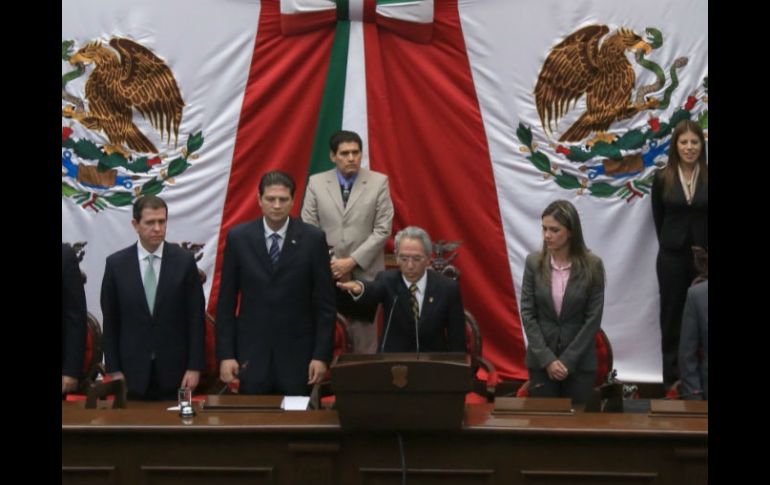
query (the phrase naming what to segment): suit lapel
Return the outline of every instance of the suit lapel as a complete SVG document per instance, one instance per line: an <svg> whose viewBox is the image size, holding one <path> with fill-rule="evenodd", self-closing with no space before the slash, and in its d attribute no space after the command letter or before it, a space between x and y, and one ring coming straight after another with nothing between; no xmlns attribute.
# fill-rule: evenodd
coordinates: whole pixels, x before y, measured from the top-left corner
<svg viewBox="0 0 770 485"><path fill-rule="evenodd" d="M542 295L546 301L546 305L544 309L550 312L550 315L553 320L558 320L558 316L555 309L552 290L551 279L547 280L541 276L539 266L533 269L535 270L537 276L536 285L536 292ZM548 271L551 271L550 260L548 263ZM548 257L547 255L543 257Z"/></svg>
<svg viewBox="0 0 770 485"><path fill-rule="evenodd" d="M268 273L272 273L273 269L272 262L269 257L267 250L265 237L264 222L263 218L259 218L254 224L254 228L250 232L251 236L251 244L257 255L258 259Z"/></svg>
<svg viewBox="0 0 770 485"><path fill-rule="evenodd" d="M169 247L169 243L165 241L161 261L161 268L156 290L155 305L155 309L157 309L169 283L175 263ZM154 316L156 312L152 312Z"/></svg>
<svg viewBox="0 0 770 485"><path fill-rule="evenodd" d="M286 267L288 263L296 259L296 252L300 250L301 236L298 219L290 218L286 234L286 238L283 244L277 266L275 269L276 272Z"/></svg>
<svg viewBox="0 0 770 485"><path fill-rule="evenodd" d="M580 290L581 285L579 280L576 277L576 272L571 268L569 277L562 300L562 304L559 318L562 319L568 315L571 310L570 305L575 302ZM553 299L551 299L552 303Z"/></svg>
<svg viewBox="0 0 770 485"><path fill-rule="evenodd" d="M406 323L408 324L413 323L411 300L411 294L403 279L403 274L399 270L395 284L395 292L399 301L399 305L408 317Z"/></svg>
<svg viewBox="0 0 770 485"><path fill-rule="evenodd" d="M427 278L425 292L420 313L419 321L421 325L425 321L430 321L430 315L434 308L434 296L436 292L436 277L431 270L427 270Z"/></svg>
<svg viewBox="0 0 770 485"><path fill-rule="evenodd" d="M132 245L127 253L127 265L128 271L134 275L132 279L134 283L134 288L138 297L148 314L151 314L146 298L141 269L138 258L138 241L136 244ZM156 295L156 301L157 299L157 293Z"/></svg>
<svg viewBox="0 0 770 485"><path fill-rule="evenodd" d="M337 208L340 214L344 214L344 205L342 199L341 191L339 182L337 178L337 171L335 169L325 173L325 184L328 195Z"/></svg>

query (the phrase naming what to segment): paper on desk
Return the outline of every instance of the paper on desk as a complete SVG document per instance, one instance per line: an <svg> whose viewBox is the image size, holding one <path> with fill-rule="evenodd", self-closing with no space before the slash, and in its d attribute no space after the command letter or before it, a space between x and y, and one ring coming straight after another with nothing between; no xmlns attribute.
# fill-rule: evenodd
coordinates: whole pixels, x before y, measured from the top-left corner
<svg viewBox="0 0 770 485"><path fill-rule="evenodd" d="M287 410L291 411L292 410L302 411L307 410L309 402L309 396L285 396L281 404L281 409Z"/></svg>
<svg viewBox="0 0 770 485"><path fill-rule="evenodd" d="M174 406L172 406L168 408L167 407L167 411L178 411L180 410L180 406L178 405Z"/></svg>

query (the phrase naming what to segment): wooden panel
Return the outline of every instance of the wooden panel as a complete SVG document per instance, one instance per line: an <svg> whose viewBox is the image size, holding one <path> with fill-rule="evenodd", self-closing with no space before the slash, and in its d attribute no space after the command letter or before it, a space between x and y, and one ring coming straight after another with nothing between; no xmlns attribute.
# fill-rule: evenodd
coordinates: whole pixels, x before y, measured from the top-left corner
<svg viewBox="0 0 770 485"><path fill-rule="evenodd" d="M115 467L111 466L62 466L62 484L78 484L82 485L97 484L101 485L108 484L117 484L116 478L117 476Z"/></svg>
<svg viewBox="0 0 770 485"><path fill-rule="evenodd" d="M407 468L406 473L406 480L409 485L475 485L490 484L495 470L487 469L429 469ZM367 485L402 485L402 468L359 468L361 479L359 483Z"/></svg>
<svg viewBox="0 0 770 485"><path fill-rule="evenodd" d="M150 485L209 485L213 483L226 483L230 485L257 485L273 483L273 467L221 467L199 466L140 466L144 478L143 483Z"/></svg>

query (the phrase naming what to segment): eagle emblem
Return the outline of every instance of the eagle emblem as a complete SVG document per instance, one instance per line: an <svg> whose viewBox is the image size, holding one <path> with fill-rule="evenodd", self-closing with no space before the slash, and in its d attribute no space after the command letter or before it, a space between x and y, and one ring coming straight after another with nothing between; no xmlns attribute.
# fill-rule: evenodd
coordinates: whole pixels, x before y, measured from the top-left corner
<svg viewBox="0 0 770 485"><path fill-rule="evenodd" d="M563 142L576 142L584 139L594 132L598 135L588 145L598 141L612 142L614 138L605 133L612 123L628 118L643 110L657 107L658 100L653 98L643 102L632 102L631 96L636 80L634 69L626 56L627 51L649 53L652 49L649 43L630 30L621 28L609 35L610 29L605 25L590 25L576 31L552 48L541 69L534 91L537 111L544 131L553 133L552 126L570 110L582 96L586 95L586 110L558 139Z"/></svg>
<svg viewBox="0 0 770 485"><path fill-rule="evenodd" d="M157 148L136 125L133 119L135 109L162 135L166 134L168 144L173 131L175 145L177 143L184 104L176 79L165 62L148 49L130 39L115 37L109 41L110 49L98 41L87 44L69 58L69 63L78 66L93 64L94 68L85 84L85 98L88 103L87 111L82 105L66 106L62 109L62 117L74 119L90 130L104 132L111 144L103 148L108 153L119 153L129 159L129 150L140 153L158 153Z"/></svg>

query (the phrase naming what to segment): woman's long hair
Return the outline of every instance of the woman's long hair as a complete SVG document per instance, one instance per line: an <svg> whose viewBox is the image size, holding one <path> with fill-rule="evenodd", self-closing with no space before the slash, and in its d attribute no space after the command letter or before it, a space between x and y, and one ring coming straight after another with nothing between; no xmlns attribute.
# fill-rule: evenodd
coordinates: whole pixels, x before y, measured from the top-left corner
<svg viewBox="0 0 770 485"><path fill-rule="evenodd" d="M664 192L668 194L674 187L679 168L682 162L677 148L679 138L684 134L689 132L694 134L699 138L701 145L701 151L696 162L699 167L698 184L706 188L708 184L708 169L706 147L704 133L698 122L687 119L679 122L674 128L668 152L668 162L662 173L664 184Z"/></svg>
<svg viewBox="0 0 770 485"><path fill-rule="evenodd" d="M568 243L569 255L572 264L570 272L574 272L576 277L588 277L589 288L596 277L600 279L601 275L594 274L597 269L590 266L588 257L589 251L584 240L581 222L577 211L573 204L565 200L558 200L549 204L541 215L541 219L547 216L551 216L571 233ZM539 269L545 281L550 281L551 273L550 261L551 255L544 240L540 256Z"/></svg>

